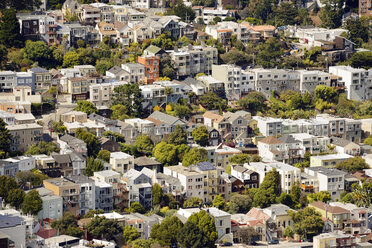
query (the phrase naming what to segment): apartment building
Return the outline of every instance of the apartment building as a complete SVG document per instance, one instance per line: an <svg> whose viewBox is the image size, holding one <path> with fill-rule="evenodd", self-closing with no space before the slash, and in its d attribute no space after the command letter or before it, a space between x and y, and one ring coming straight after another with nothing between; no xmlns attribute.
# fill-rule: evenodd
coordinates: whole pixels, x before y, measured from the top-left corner
<svg viewBox="0 0 372 248"><path fill-rule="evenodd" d="M346 160L353 157L353 156L346 154L342 154L338 153L340 154L332 154L316 156L311 156L310 161L310 166L313 167L322 167L335 168L336 164L338 163Z"/></svg>
<svg viewBox="0 0 372 248"><path fill-rule="evenodd" d="M262 162L253 162L249 164L246 164L243 166L258 173L259 174L260 184L263 181L266 173L274 169L280 174L280 187L283 192L290 193L292 185L293 186L299 179L300 181L300 176L301 170L297 168L287 164L275 161L266 163Z"/></svg>
<svg viewBox="0 0 372 248"><path fill-rule="evenodd" d="M350 213L348 210L338 206L332 206L326 203L319 201L318 202L314 202L309 204L309 206L314 208L321 213L322 217L327 218L334 223L334 230L342 230L346 221L350 220Z"/></svg>
<svg viewBox="0 0 372 248"><path fill-rule="evenodd" d="M212 77L223 82L224 82L225 86L226 94L229 99L231 95L236 95L239 97L252 91L255 89L255 74L251 72L242 70L239 66L224 64L226 65L212 65Z"/></svg>
<svg viewBox="0 0 372 248"><path fill-rule="evenodd" d="M155 56L141 56L139 57L138 58L138 63L144 65L145 67L145 84L151 84L159 79L159 66L160 62L159 61L159 57Z"/></svg>
<svg viewBox="0 0 372 248"><path fill-rule="evenodd" d="M372 74L371 70L367 70L359 68L354 68L350 66L329 66L329 72L337 76L341 77L343 82L345 83L347 98L351 100L363 101L367 100L372 99Z"/></svg>
<svg viewBox="0 0 372 248"><path fill-rule="evenodd" d="M100 181L100 179L96 177L90 177L94 180L95 184L95 193L96 197L95 198L95 205L96 209L103 209L105 213L111 213L113 209L114 205L113 196L113 186L110 184L103 181Z"/></svg>
<svg viewBox="0 0 372 248"><path fill-rule="evenodd" d="M12 91L13 87L16 86L17 77L15 72L11 71L0 71L0 87L1 91Z"/></svg>
<svg viewBox="0 0 372 248"><path fill-rule="evenodd" d="M43 187L39 188L34 189L37 190L43 202L43 206L42 210L38 213L38 220L43 221L41 220L48 219L57 220L63 217L63 200L61 196L54 195L52 191Z"/></svg>
<svg viewBox="0 0 372 248"><path fill-rule="evenodd" d="M229 21L227 22L220 22L215 25L208 25L205 30L206 33L210 35L215 39L219 40L223 45L227 46L231 45L231 35L233 34L237 36L235 37L243 43L246 44L249 42L250 34L247 27L246 26L235 22ZM226 37L225 35L226 33L230 34ZM230 37L227 39L225 38Z"/></svg>
<svg viewBox="0 0 372 248"><path fill-rule="evenodd" d="M197 197L204 200L204 174L195 171L190 168L185 167L181 165L176 165L178 166L174 166L164 167L164 173L165 175L169 175L178 179L179 179L180 182L182 186L182 193L184 193L186 198L189 199L193 197Z"/></svg>
<svg viewBox="0 0 372 248"><path fill-rule="evenodd" d="M149 209L152 207L152 179L154 176L155 172L147 168L143 168L140 172L134 169L130 169L124 174L123 179L126 182L127 188L129 191L129 206L131 202L139 202L144 208Z"/></svg>
<svg viewBox="0 0 372 248"><path fill-rule="evenodd" d="M304 70L297 70L298 74L299 72L299 76L300 82L299 80L300 86L299 84L300 89L299 89L301 93L303 93L307 92L312 93L318 85L324 85L331 86L331 77L330 73L325 72L316 70L310 70L312 71Z"/></svg>
<svg viewBox="0 0 372 248"><path fill-rule="evenodd" d="M167 97L165 94L164 86L156 84L151 84L153 85L143 85L139 86L141 90L141 93L146 102L149 102L151 105L153 107L157 105L160 106L163 104L165 104Z"/></svg>
<svg viewBox="0 0 372 248"><path fill-rule="evenodd" d="M76 102L80 100L84 100L88 99L89 91L89 80L85 77L77 77L75 78L68 78L67 81L67 92L72 95L72 101Z"/></svg>
<svg viewBox="0 0 372 248"><path fill-rule="evenodd" d="M253 125L253 129L256 128L258 128L260 132L263 136L277 136L282 134L282 122L283 120L275 118L270 117L266 117L254 116L251 118L257 122L258 123Z"/></svg>
<svg viewBox="0 0 372 248"><path fill-rule="evenodd" d="M213 47L209 47L204 45L200 46L194 46L190 45L183 48L179 48L175 47L173 51L167 51L169 54L174 64L174 68L176 69L177 76L180 78L189 76L193 76L199 73L211 74L212 70L212 64L218 64L218 53L217 48Z"/></svg>
<svg viewBox="0 0 372 248"><path fill-rule="evenodd" d="M335 117L328 114L321 114L316 116L316 119L322 121L328 122L328 135L330 136L343 137L345 134L345 119L343 118Z"/></svg>
<svg viewBox="0 0 372 248"><path fill-rule="evenodd" d="M68 179L61 177L63 178L53 178L47 179L43 181L43 184L45 188L51 190L55 196L56 195L62 197L63 201L63 211L67 211L72 213L76 216L80 214L80 209L79 205L80 201L80 189L79 185L75 183L68 180Z"/></svg>
<svg viewBox="0 0 372 248"><path fill-rule="evenodd" d="M342 231L334 231L336 232L327 233L323 233L316 236L314 236L313 241L314 248L325 248L330 247L341 248L345 247L346 248L353 248L357 247L356 242L356 238L352 235L343 233Z"/></svg>
<svg viewBox="0 0 372 248"><path fill-rule="evenodd" d="M84 141L70 135L67 134L62 136L57 139L57 142L60 146L61 154L66 154L74 152L76 152L82 155L87 155L87 145Z"/></svg>
<svg viewBox="0 0 372 248"><path fill-rule="evenodd" d="M294 211L294 210L283 204L274 204L269 207L263 209L263 212L266 214L275 222L276 226L277 237L283 237L284 232L286 228L288 226L293 229L293 221L290 216L288 211L290 210Z"/></svg>
<svg viewBox="0 0 372 248"><path fill-rule="evenodd" d="M371 0L359 0L359 15L362 16L371 16L372 14L372 5Z"/></svg>
<svg viewBox="0 0 372 248"><path fill-rule="evenodd" d="M229 159L233 156L241 153L241 150L231 147L228 146L221 143L221 144L216 147L214 151L215 165L218 168L223 168L225 171L229 163Z"/></svg>
<svg viewBox="0 0 372 248"><path fill-rule="evenodd" d="M189 168L198 172L205 175L204 178L204 202L209 203L213 202L214 199L217 194L218 196L218 177L219 175L222 171L219 170L212 164L208 162L202 162L195 165L190 165L190 167Z"/></svg>
<svg viewBox="0 0 372 248"><path fill-rule="evenodd" d="M67 178L66 179L78 185L79 187L79 202L80 216L82 216L86 214L89 210L93 210L96 209L95 203L96 203L95 195L96 193L95 185L95 181L91 179L84 175L75 175Z"/></svg>
<svg viewBox="0 0 372 248"><path fill-rule="evenodd" d="M121 152L114 152L110 153L110 163L112 167L112 169L119 173L123 174L130 170L134 168L134 157L128 154Z"/></svg>
<svg viewBox="0 0 372 248"><path fill-rule="evenodd" d="M51 72L43 68L39 67L35 67L35 68L28 69L28 72L32 72L34 74L35 80L35 85L36 89L43 89L41 90L49 89L52 85L52 76Z"/></svg>
<svg viewBox="0 0 372 248"><path fill-rule="evenodd" d="M112 186L111 191L107 188L105 184L101 185L104 191L106 196L110 194L112 194L113 197L112 201L103 203L111 203L112 208L114 203L116 205L122 202L124 206L128 206L127 191L125 186L125 182L121 179L121 174L115 171L111 170L103 170L105 171L94 172L94 174L91 178L97 182L107 183L111 185Z"/></svg>
<svg viewBox="0 0 372 248"><path fill-rule="evenodd" d="M6 126L12 136L11 138L11 142L10 147L11 151L15 151L26 152L32 145L36 144L40 141L42 141L43 127L35 123L30 123L32 124L24 124L10 125Z"/></svg>
<svg viewBox="0 0 372 248"><path fill-rule="evenodd" d="M127 82L122 81L120 82L113 82L97 84L89 85L89 99L94 105L98 107L101 106L110 106L111 104L111 100L114 93L114 89L123 85L127 84Z"/></svg>
<svg viewBox="0 0 372 248"><path fill-rule="evenodd" d="M342 171L336 169L332 169L323 167L307 167L309 168L305 168L305 173L309 175L317 178L318 180L319 189L314 191L329 191L333 200L338 199L340 199L340 194L345 191L344 190L344 181L346 173Z"/></svg>
<svg viewBox="0 0 372 248"><path fill-rule="evenodd" d="M129 79L124 79L130 83L137 83L141 82L145 80L145 67L143 64L137 63L125 63L127 64L122 64L121 67L124 70L128 73L129 73Z"/></svg>

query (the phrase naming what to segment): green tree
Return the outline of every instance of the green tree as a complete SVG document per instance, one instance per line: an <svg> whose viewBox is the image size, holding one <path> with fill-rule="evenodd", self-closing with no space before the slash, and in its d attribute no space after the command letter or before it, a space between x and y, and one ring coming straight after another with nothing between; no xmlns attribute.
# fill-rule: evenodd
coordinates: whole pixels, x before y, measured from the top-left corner
<svg viewBox="0 0 372 248"><path fill-rule="evenodd" d="M372 203L372 181L370 180L367 182L363 182L361 187L359 184L355 184L353 185L351 194L353 203L360 207L371 207Z"/></svg>
<svg viewBox="0 0 372 248"><path fill-rule="evenodd" d="M207 146L209 142L209 134L207 129L206 126L202 125L201 126L196 128L192 131L192 135L195 142L200 145L203 146Z"/></svg>
<svg viewBox="0 0 372 248"><path fill-rule="evenodd" d="M314 95L316 99L320 99L326 102L333 103L335 103L337 99L338 94L336 89L333 87L328 86L324 85L319 85L315 87Z"/></svg>
<svg viewBox="0 0 372 248"><path fill-rule="evenodd" d="M264 43L258 46L257 63L265 68L271 68L276 66L279 64L278 59L279 58L284 54L281 43L275 38L270 38Z"/></svg>
<svg viewBox="0 0 372 248"><path fill-rule="evenodd" d="M7 154L10 150L10 148L9 144L11 143L11 135L9 131L6 127L7 124L0 118L0 158L5 158Z"/></svg>
<svg viewBox="0 0 372 248"><path fill-rule="evenodd" d="M230 165L231 164L237 164L239 165L252 162L261 162L259 161L252 161L253 157L250 155L249 154L239 153L240 154L236 154L229 158Z"/></svg>
<svg viewBox="0 0 372 248"><path fill-rule="evenodd" d="M238 101L239 106L240 106L244 109L249 111L253 113L262 112L264 111L266 98L265 97L262 93L258 92L249 92L247 96L243 98Z"/></svg>
<svg viewBox="0 0 372 248"><path fill-rule="evenodd" d="M80 238L83 234L85 232L78 227L76 218L75 217L71 212L65 212L62 218L58 220L53 221L51 226L56 229L59 230L59 233L62 234L68 235Z"/></svg>
<svg viewBox="0 0 372 248"><path fill-rule="evenodd" d="M151 155L154 148L154 144L150 137L146 135L142 134L144 135L141 135L136 138L135 145L137 149L137 151L145 155Z"/></svg>
<svg viewBox="0 0 372 248"><path fill-rule="evenodd" d="M255 237L256 237L259 235L255 230L253 227L245 227L243 228L239 228L236 234L238 239L240 240L240 242L248 245L251 244Z"/></svg>
<svg viewBox="0 0 372 248"><path fill-rule="evenodd" d="M32 170L34 171L21 171L17 172L16 177L16 181L17 181L19 185L26 185L28 182L31 186L32 187L39 186L43 184L43 180L47 179L48 177L37 170Z"/></svg>
<svg viewBox="0 0 372 248"><path fill-rule="evenodd" d="M184 202L183 206L184 208L197 207L201 206L203 204L203 200L201 198L197 197L193 197L189 199Z"/></svg>
<svg viewBox="0 0 372 248"><path fill-rule="evenodd" d="M42 41L37 41L33 42L29 40L27 40L24 49L24 57L38 63L41 66L46 66L46 67L50 66L50 60L52 56L51 51L47 45Z"/></svg>
<svg viewBox="0 0 372 248"><path fill-rule="evenodd" d="M234 48L224 54L221 54L221 58L224 63L229 64L234 64L240 66L245 66L252 62L253 61L253 57L247 54L246 52Z"/></svg>
<svg viewBox="0 0 372 248"><path fill-rule="evenodd" d="M1 176L0 177L0 196L5 202L9 202L8 197L9 194L11 190L13 190L17 188L17 183L14 178L12 178L8 176L3 175Z"/></svg>
<svg viewBox="0 0 372 248"><path fill-rule="evenodd" d="M79 54L75 51L70 51L65 54L63 59L63 63L62 67L66 68L70 68L81 64L81 60Z"/></svg>
<svg viewBox="0 0 372 248"><path fill-rule="evenodd" d="M288 194L284 192L282 192L280 196L277 198L277 202L285 205L291 208L295 206L294 205L293 199L290 194Z"/></svg>
<svg viewBox="0 0 372 248"><path fill-rule="evenodd" d="M123 237L125 241L127 244L130 243L135 240L139 238L140 238L141 235L140 234L135 226L125 226L123 232Z"/></svg>
<svg viewBox="0 0 372 248"><path fill-rule="evenodd" d="M163 191L160 185L156 183L155 183L152 188L153 202L153 206L159 205L161 202L163 198Z"/></svg>
<svg viewBox="0 0 372 248"><path fill-rule="evenodd" d="M109 163L110 161L110 151L106 150L100 150L97 155L97 158Z"/></svg>
<svg viewBox="0 0 372 248"><path fill-rule="evenodd" d="M340 95L338 101L337 105L335 105L335 109L337 113L340 117L350 117L355 111L355 104L351 101L347 99L345 95Z"/></svg>
<svg viewBox="0 0 372 248"><path fill-rule="evenodd" d="M118 223L116 220L111 219L107 219L104 217L99 217L97 216L92 219L90 223L85 226L87 230L94 238L98 239L102 239L111 240L123 232L122 228Z"/></svg>
<svg viewBox="0 0 372 248"><path fill-rule="evenodd" d="M187 135L185 131L181 125L177 125L175 128L175 130L169 135L168 142L170 144L172 144L177 146L183 144L187 144Z"/></svg>
<svg viewBox="0 0 372 248"><path fill-rule="evenodd" d="M245 214L250 210L252 206L253 200L251 195L235 194L233 194L230 199L230 203L229 208L231 213L234 214L239 213L243 213Z"/></svg>
<svg viewBox="0 0 372 248"><path fill-rule="evenodd" d="M359 18L360 19L355 19L357 20L351 19L347 20L346 24L346 28L349 32L348 37L350 39L354 42L358 43L359 40L362 40L364 42L368 42L369 36L369 31L368 33L369 26L367 25L369 25L368 21L364 21Z"/></svg>
<svg viewBox="0 0 372 248"><path fill-rule="evenodd" d="M11 206L17 209L20 209L23 202L25 198L25 192L21 189L10 189L9 192L8 196L6 200Z"/></svg>
<svg viewBox="0 0 372 248"><path fill-rule="evenodd" d="M74 109L74 110L83 112L89 115L93 113L97 113L98 111L97 107L91 102L86 100L81 100L77 102L77 106Z"/></svg>
<svg viewBox="0 0 372 248"><path fill-rule="evenodd" d="M144 214L145 212L145 210L143 206L138 202L134 202L136 201L132 202L131 202L129 210L129 212L135 213L139 213Z"/></svg>
<svg viewBox="0 0 372 248"><path fill-rule="evenodd" d="M305 235L310 234L316 235L320 233L322 231L323 225L324 224L322 218L321 214L315 210L316 209L310 207L306 207L306 208L300 210L296 212L291 210L290 209L289 214L294 223L294 230L297 234L301 235Z"/></svg>
<svg viewBox="0 0 372 248"><path fill-rule="evenodd" d="M150 240L141 239L137 239L132 242L131 243L131 247L134 248L151 248L152 246L152 241Z"/></svg>
<svg viewBox="0 0 372 248"><path fill-rule="evenodd" d="M215 223L214 219L203 210L202 210L197 213L192 214L187 221L192 222L198 226L199 228L204 234L208 241L206 246L209 247L214 247L215 245L215 241L217 240L218 236L216 229Z"/></svg>
<svg viewBox="0 0 372 248"><path fill-rule="evenodd" d="M107 137L111 139L111 138L115 138L113 139L117 142L120 142L125 143L125 138L122 134L114 132L109 131L105 131L103 134L104 137Z"/></svg>
<svg viewBox="0 0 372 248"><path fill-rule="evenodd" d="M261 183L257 192L254 196L253 206L259 206L262 208L268 207L272 204L276 202L276 198L278 195L280 191L279 187L280 183L279 174L276 170L277 169L273 169L272 171L267 172L264 178L262 183Z"/></svg>
<svg viewBox="0 0 372 248"><path fill-rule="evenodd" d="M296 7L293 3L289 2L282 2L275 10L275 24L278 26L294 25L297 24L296 20L298 16L298 11Z"/></svg>
<svg viewBox="0 0 372 248"><path fill-rule="evenodd" d="M81 128L80 128L75 131L75 133L77 138L83 140L87 145L88 152L88 156L95 156L98 154L99 150L99 141L97 136Z"/></svg>
<svg viewBox="0 0 372 248"><path fill-rule="evenodd" d="M166 86L164 89L164 93L166 96L166 106L168 103L168 97L174 93L174 92L173 88Z"/></svg>
<svg viewBox="0 0 372 248"><path fill-rule="evenodd" d="M199 98L199 102L203 107L208 109L209 110L213 110L218 109L223 110L227 108L227 103L225 99L223 99L213 92L207 92L209 93L205 94Z"/></svg>
<svg viewBox="0 0 372 248"><path fill-rule="evenodd" d="M67 127L65 126L63 121L59 120L58 122L54 121L52 121L52 130L58 134L65 134L67 131Z"/></svg>
<svg viewBox="0 0 372 248"><path fill-rule="evenodd" d="M92 157L88 157L86 164L85 175L88 176L93 176L94 174L94 172L96 172L104 170L104 163L99 159L95 159L95 158L91 156Z"/></svg>
<svg viewBox="0 0 372 248"><path fill-rule="evenodd" d="M176 116L182 119L188 119L191 114L191 111L189 107L184 105L178 104L177 105L176 104L174 108L175 114Z"/></svg>
<svg viewBox="0 0 372 248"><path fill-rule="evenodd" d="M90 210L82 217L82 219L87 218L92 218L96 216L94 215L103 214L104 212L104 210L103 209L93 210L94 209Z"/></svg>
<svg viewBox="0 0 372 248"><path fill-rule="evenodd" d="M40 141L40 142L31 146L26 152L26 154L35 155L41 154L45 154L49 155L53 152L58 152L59 150L59 149L55 143L51 142Z"/></svg>
<svg viewBox="0 0 372 248"><path fill-rule="evenodd" d="M372 135L369 136L369 137L365 139L363 143L368 145L372 145Z"/></svg>
<svg viewBox="0 0 372 248"><path fill-rule="evenodd" d="M330 201L331 199L331 197L330 192L326 191L319 191L321 192L309 194L308 193L307 198L310 203L313 202L321 201L325 203Z"/></svg>
<svg viewBox="0 0 372 248"><path fill-rule="evenodd" d="M180 230L177 236L177 239L180 245L180 247L185 248L192 248L207 247L208 243L208 241L204 234L196 224L192 222L188 221L187 221L183 227Z"/></svg>
<svg viewBox="0 0 372 248"><path fill-rule="evenodd" d="M138 117L142 117L143 110L142 106L143 98L141 94L141 89L139 88L139 84L126 84L122 85L119 85L121 86L115 88L113 93L112 98L113 105L120 104L126 107L127 113L130 116Z"/></svg>
<svg viewBox="0 0 372 248"><path fill-rule="evenodd" d="M350 173L352 173L366 169L369 169L369 166L364 159L358 156L352 158L350 158L337 164L336 163L336 168L339 169L344 170Z"/></svg>
<svg viewBox="0 0 372 248"><path fill-rule="evenodd" d="M2 10L0 22L0 43L4 45L8 48L13 47L18 47L18 48L23 46L23 41L22 37L20 33L20 25L16 17L16 11L13 9L0 8Z"/></svg>
<svg viewBox="0 0 372 248"><path fill-rule="evenodd" d="M158 143L153 150L153 155L156 159L159 162L165 165L166 166L174 165L178 163L179 161L177 148L176 146L172 144L168 144L164 141Z"/></svg>
<svg viewBox="0 0 372 248"><path fill-rule="evenodd" d="M126 107L125 106L120 104L116 104L116 105L111 106L110 110L112 110L111 117L111 119L115 120L119 120L124 121L124 120L129 118L128 114L126 113L128 112Z"/></svg>
<svg viewBox="0 0 372 248"><path fill-rule="evenodd" d="M322 4L325 6L321 9L320 14L320 18L322 22L322 26L328 28L336 28L340 26L341 26L341 22L343 13L344 4L345 0L321 0Z"/></svg>
<svg viewBox="0 0 372 248"><path fill-rule="evenodd" d="M290 226L287 226L284 231L283 235L286 237L288 237L293 238L294 236L294 232Z"/></svg>
<svg viewBox="0 0 372 248"><path fill-rule="evenodd" d="M219 209L224 210L226 206L226 203L223 197L221 196L223 195L218 195L214 198L213 203L213 207L217 207Z"/></svg>
<svg viewBox="0 0 372 248"><path fill-rule="evenodd" d="M195 164L195 165L200 162L203 162L208 161L208 154L206 150L202 148L200 148L194 147L185 154L182 160L182 165L186 167L191 166L189 165Z"/></svg>
<svg viewBox="0 0 372 248"><path fill-rule="evenodd" d="M22 210L25 214L29 213L33 215L37 215L42 209L43 202L37 190L31 190L25 195L24 200L22 206Z"/></svg>
<svg viewBox="0 0 372 248"><path fill-rule="evenodd" d="M355 68L363 68L368 69L372 67L372 52L370 51L366 51L364 52L358 52L353 54L350 60L351 66Z"/></svg>
<svg viewBox="0 0 372 248"><path fill-rule="evenodd" d="M170 246L177 243L177 236L183 226L182 222L175 216L171 216L173 217L167 217L160 223L162 224L155 224L151 230L151 238L156 241L163 246Z"/></svg>
<svg viewBox="0 0 372 248"><path fill-rule="evenodd" d="M190 23L195 19L196 15L194 11L191 7L186 7L184 3L182 2L178 2L175 6L166 12L166 15L175 15L181 18L182 20L182 21Z"/></svg>

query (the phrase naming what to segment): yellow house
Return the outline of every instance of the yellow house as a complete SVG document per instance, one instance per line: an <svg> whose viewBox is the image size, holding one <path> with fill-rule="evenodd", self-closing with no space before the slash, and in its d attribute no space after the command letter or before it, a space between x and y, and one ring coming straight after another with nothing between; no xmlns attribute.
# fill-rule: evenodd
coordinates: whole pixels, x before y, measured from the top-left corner
<svg viewBox="0 0 372 248"><path fill-rule="evenodd" d="M292 209L285 205L281 204L274 204L269 207L264 209L263 208L263 212L269 216L269 217L275 221L277 229L277 235L278 237L282 237L285 229L288 225L289 226L293 229L293 222L288 212L288 211Z"/></svg>
<svg viewBox="0 0 372 248"><path fill-rule="evenodd" d="M214 199L218 194L218 179L219 181L218 175L218 171L216 167L212 164L208 162L201 162L196 165L191 165L192 169L200 173L204 174L204 202L211 203L212 203Z"/></svg>
<svg viewBox="0 0 372 248"><path fill-rule="evenodd" d="M353 156L346 154L330 154L326 155L316 156L311 156L310 161L310 167L315 167L322 166L328 168L335 168L337 163L338 163L353 157Z"/></svg>
<svg viewBox="0 0 372 248"><path fill-rule="evenodd" d="M309 206L314 207L317 211L321 213L322 217L327 218L333 222L335 230L339 229L343 229L343 223L350 219L350 211L347 210L343 208L336 206L332 206L320 201L316 202L314 202L309 204Z"/></svg>
<svg viewBox="0 0 372 248"><path fill-rule="evenodd" d="M317 236L313 237L313 248L324 248L335 247L336 245L336 237L334 234L330 233L323 233Z"/></svg>

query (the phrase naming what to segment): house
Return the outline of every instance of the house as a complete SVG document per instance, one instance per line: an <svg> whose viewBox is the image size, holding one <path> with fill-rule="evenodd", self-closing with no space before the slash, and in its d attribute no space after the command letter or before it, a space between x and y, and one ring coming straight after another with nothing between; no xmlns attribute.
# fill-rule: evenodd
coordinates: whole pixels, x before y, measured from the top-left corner
<svg viewBox="0 0 372 248"><path fill-rule="evenodd" d="M169 175L167 175L163 173L156 173L153 179L153 183L155 183L159 184L162 189L163 193L168 194L168 193L173 195L176 199L180 199L183 195L182 191L182 186L179 179Z"/></svg>
<svg viewBox="0 0 372 248"><path fill-rule="evenodd" d="M173 132L174 132L176 125L180 125L184 128L186 128L186 123L182 120L176 117L163 113L159 111L154 111L147 119L147 120L155 124L156 122L156 128L155 126L154 134L157 136L164 137L164 135L168 135Z"/></svg>
<svg viewBox="0 0 372 248"><path fill-rule="evenodd" d="M128 154L121 152L113 152L111 153L110 154L110 164L112 165L112 169L119 173L123 174L134 168L134 157Z"/></svg>
<svg viewBox="0 0 372 248"><path fill-rule="evenodd" d="M85 112L77 111L71 111L61 114L61 121L68 123L78 122L83 123L87 122L87 114Z"/></svg>
<svg viewBox="0 0 372 248"><path fill-rule="evenodd" d="M10 215L6 215L0 214L0 232L8 237L8 240L12 243L13 243L15 248L19 248L26 247L26 225L23 218L19 216Z"/></svg>
<svg viewBox="0 0 372 248"><path fill-rule="evenodd" d="M52 191L44 187L39 188L34 189L37 190L43 202L43 206L42 210L38 213L38 220L43 221L41 220L48 219L57 220L63 217L63 200L62 196L54 195Z"/></svg>
<svg viewBox="0 0 372 248"><path fill-rule="evenodd" d="M75 175L67 178L70 181L78 185L79 187L79 202L80 216L84 216L85 214L91 210L95 210L96 208L95 204L96 202L95 195L96 191L95 186L95 181L91 179L84 175Z"/></svg>
<svg viewBox="0 0 372 248"><path fill-rule="evenodd" d="M357 156L361 154L361 149L360 145L357 144L348 140L342 138L332 137L331 140L331 144L336 146L335 149L337 152L338 153L342 154L346 154L354 156Z"/></svg>
<svg viewBox="0 0 372 248"><path fill-rule="evenodd" d="M57 143L60 145L61 153L62 154L70 153L72 152L76 152L84 156L88 155L87 154L87 146L85 142L84 141L70 135L66 134L57 139Z"/></svg>
<svg viewBox="0 0 372 248"><path fill-rule="evenodd" d="M95 84L89 85L89 98L92 103L97 107L102 106L110 106L112 102L112 98L114 93L114 89L123 85L127 84L129 82L123 81L120 81L116 82L108 82L97 84ZM121 78L117 80L124 80L124 78L130 79L129 78L129 74L125 76L123 75L127 73L122 69L118 67L116 67L123 71L123 74L119 74L121 75L117 76ZM106 75L107 75L109 71L106 71ZM114 69L112 68L109 70L111 71Z"/></svg>
<svg viewBox="0 0 372 248"><path fill-rule="evenodd" d="M274 220L268 215L263 211L263 209L253 207L250 210L246 215L249 219L248 223L247 224L256 230L259 235L259 240L264 241L269 241L273 239L277 239L278 234L276 230L276 224Z"/></svg>
<svg viewBox="0 0 372 248"><path fill-rule="evenodd" d="M352 235L342 233L344 232L338 231L334 231L336 232L327 233L323 233L313 237L313 240L314 248L321 248L334 247L339 248L344 247L348 248L357 247L355 237Z"/></svg>
<svg viewBox="0 0 372 248"><path fill-rule="evenodd" d="M138 63L139 63L145 66L145 84L151 84L159 79L159 66L160 62L159 61L159 57L155 56L141 56L139 57L138 58Z"/></svg>
<svg viewBox="0 0 372 248"><path fill-rule="evenodd" d="M67 179L62 177L63 178L53 178L47 179L43 181L43 184L45 188L52 191L54 195L56 195L62 197L63 201L63 211L68 211L75 215L76 216L80 214L80 188L78 184L72 182Z"/></svg>
<svg viewBox="0 0 372 248"><path fill-rule="evenodd" d="M259 186L259 174L256 172L248 169L240 165L231 165L231 175L238 179L244 184L245 188L249 189L252 188L258 188Z"/></svg>
<svg viewBox="0 0 372 248"><path fill-rule="evenodd" d="M113 209L114 204L113 195L113 185L100 180L99 178L95 177L91 177L95 182L95 186L96 204L95 202L96 209L103 209L105 213L111 213Z"/></svg>
<svg viewBox="0 0 372 248"><path fill-rule="evenodd" d="M133 159L135 160L134 161L134 169L138 171L140 171L144 168L148 168L149 169L158 172L156 173L163 172L163 166L160 162L156 161L156 159L152 157L151 158L144 156Z"/></svg>
<svg viewBox="0 0 372 248"><path fill-rule="evenodd" d="M278 185L281 189L284 192L289 193L292 187L300 178L300 174L301 170L297 168L287 164L275 161L266 163L262 162L252 162L248 164L245 164L244 167L254 171L258 173L259 175L260 185L265 178L265 174L269 171L276 169L277 173L278 171L280 175L280 185Z"/></svg>
<svg viewBox="0 0 372 248"><path fill-rule="evenodd" d="M35 68L28 69L28 72L34 73L33 74L35 78L35 84L36 90L45 90L49 89L52 85L52 77L51 72L43 68L39 67L35 67Z"/></svg>
<svg viewBox="0 0 372 248"><path fill-rule="evenodd" d="M129 204L132 202L139 202L144 208L148 209L152 207L152 179L154 172L144 167L140 172L134 169L131 169L126 172L123 177L125 182L126 182L129 189Z"/></svg>
<svg viewBox="0 0 372 248"><path fill-rule="evenodd" d="M314 207L316 211L320 212L323 217L327 218L333 222L335 230L342 230L344 227L344 223L349 220L350 220L350 213L348 210L338 206L331 206L328 204L323 202L317 201L319 202L314 202L309 204L309 206Z"/></svg>
<svg viewBox="0 0 372 248"><path fill-rule="evenodd" d="M125 226L135 227L143 239L149 239L150 237L151 231L155 224L159 224L162 222L163 218L155 214L153 215L146 216L142 214L138 213L133 213L129 214L123 215L124 223Z"/></svg>
<svg viewBox="0 0 372 248"><path fill-rule="evenodd" d="M361 143L362 134L362 130L361 126L362 124L361 120L357 120L345 118L345 133L343 136L344 139L351 141L355 143Z"/></svg>
<svg viewBox="0 0 372 248"><path fill-rule="evenodd" d="M332 199L339 199L341 198L341 194L344 190L345 186L344 185L345 176L347 173L340 170L327 168L318 166L319 167L311 167L305 168L305 173L311 176L318 178L318 183L319 187L318 191L326 191L330 192Z"/></svg>
<svg viewBox="0 0 372 248"><path fill-rule="evenodd" d="M117 142L111 139L105 137L101 137L99 140L100 142L100 146L102 150L107 150L111 152L119 152L120 150L120 144Z"/></svg>
<svg viewBox="0 0 372 248"><path fill-rule="evenodd" d="M11 138L10 149L11 151L15 151L26 152L31 146L36 144L42 140L43 127L35 123L31 123L29 124L7 125L6 127L9 131L12 136Z"/></svg>
<svg viewBox="0 0 372 248"><path fill-rule="evenodd" d="M167 56L166 52L162 49L156 46L152 45L150 45L150 46L146 48L143 52L144 55L147 56L156 56L160 58L164 57L162 56Z"/></svg>
<svg viewBox="0 0 372 248"><path fill-rule="evenodd" d="M280 119L273 118L269 117L265 117L255 116L251 118L257 122L257 126L253 126L253 129L258 128L260 132L263 136L274 136L281 135L282 133L282 120Z"/></svg>
<svg viewBox="0 0 372 248"><path fill-rule="evenodd" d="M125 181L122 180L120 173L112 170L106 170L102 171L95 172L92 178L96 183L98 182L102 183L99 189L103 191L103 199L101 199L101 203L105 206L106 209L112 208L114 204L116 205L120 204L124 207L129 207L128 202L128 192L126 188ZM105 184L109 184L111 187L111 191L110 188ZM111 200L107 199L111 196ZM98 195L96 192L96 196Z"/></svg>
<svg viewBox="0 0 372 248"><path fill-rule="evenodd" d="M177 178L180 182L182 186L182 193L185 194L186 199L189 199L193 197L197 197L204 200L204 175L201 173L188 168L181 165L176 165L178 166L172 166L164 167L164 174L167 175Z"/></svg>
<svg viewBox="0 0 372 248"><path fill-rule="evenodd" d="M241 153L241 150L225 145L222 143L216 147L214 152L215 154L215 160L216 158L215 165L219 168L221 168L226 169L229 163L229 159L233 156L237 154Z"/></svg>
<svg viewBox="0 0 372 248"><path fill-rule="evenodd" d="M130 76L128 80L126 79L129 83L138 83L145 80L145 66L141 64L137 63L127 63L121 65L122 69L129 73Z"/></svg>
<svg viewBox="0 0 372 248"><path fill-rule="evenodd" d="M222 241L223 240L227 242L232 242L233 238L233 236L231 230L231 214L214 207L210 207L212 208L189 208L185 209L181 208L177 211L176 216L180 217L181 221L186 222L189 217L193 214L197 213L202 210L204 211L214 219L216 229L218 236L216 243L218 243Z"/></svg>
<svg viewBox="0 0 372 248"><path fill-rule="evenodd" d="M269 216L275 222L276 226L277 237L283 237L283 235L285 228L289 226L293 229L294 224L293 221L290 216L288 211L290 210L295 211L293 210L287 206L282 204L274 204L269 207L263 209L263 212Z"/></svg>
<svg viewBox="0 0 372 248"><path fill-rule="evenodd" d="M310 166L313 167L320 167L335 168L338 163L346 160L353 157L353 156L346 154L342 154L338 153L340 154L332 154L316 156L311 156L310 161Z"/></svg>

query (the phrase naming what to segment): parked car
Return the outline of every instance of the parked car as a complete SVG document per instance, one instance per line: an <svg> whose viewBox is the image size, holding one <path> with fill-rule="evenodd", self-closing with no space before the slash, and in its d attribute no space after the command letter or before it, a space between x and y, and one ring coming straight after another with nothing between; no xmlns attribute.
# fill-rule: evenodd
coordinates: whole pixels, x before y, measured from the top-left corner
<svg viewBox="0 0 372 248"><path fill-rule="evenodd" d="M226 242L221 245L223 247L229 247L234 245L230 242Z"/></svg>
<svg viewBox="0 0 372 248"><path fill-rule="evenodd" d="M268 240L268 244L279 244L279 240L277 239L273 239L269 241Z"/></svg>

